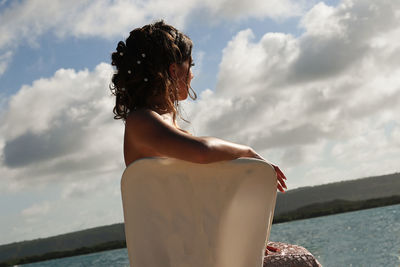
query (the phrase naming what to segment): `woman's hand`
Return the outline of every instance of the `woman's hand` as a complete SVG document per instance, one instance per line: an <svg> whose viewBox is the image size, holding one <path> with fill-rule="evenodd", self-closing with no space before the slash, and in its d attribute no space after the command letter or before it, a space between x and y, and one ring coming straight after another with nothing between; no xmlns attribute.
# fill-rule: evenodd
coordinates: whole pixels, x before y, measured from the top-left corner
<svg viewBox="0 0 400 267"><path fill-rule="evenodd" d="M278 184L277 186L279 191L284 192L285 192L283 188L287 189L287 187L284 180L288 180L287 179L283 173L279 168L278 166L271 164L273 167L277 175Z"/></svg>
<svg viewBox="0 0 400 267"><path fill-rule="evenodd" d="M283 173L279 168L279 167L270 163L273 167L276 173L277 177L278 184L277 187L280 192L286 192L283 190L288 188L287 187L285 181L283 181L287 179ZM267 162L264 158L257 153L251 148L250 148L248 157L259 159L264 161Z"/></svg>

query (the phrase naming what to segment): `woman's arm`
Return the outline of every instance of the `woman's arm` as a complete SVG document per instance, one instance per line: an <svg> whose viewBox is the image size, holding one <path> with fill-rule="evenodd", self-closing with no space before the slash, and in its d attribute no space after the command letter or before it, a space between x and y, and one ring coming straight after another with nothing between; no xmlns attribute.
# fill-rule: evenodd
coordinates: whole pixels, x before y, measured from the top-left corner
<svg viewBox="0 0 400 267"><path fill-rule="evenodd" d="M251 147L234 143L213 137L199 137L207 144L208 150L208 154L206 158L204 163L209 163L222 160L230 160L242 157L256 158L261 160L265 160L261 156L256 153Z"/></svg>
<svg viewBox="0 0 400 267"><path fill-rule="evenodd" d="M254 150L247 146L233 143L216 138L210 137L196 137L179 130L166 122L160 115L153 111L149 110L140 110L132 113L128 118L126 122L126 130L127 138L134 141L136 145L159 153L167 157L171 157L188 161L199 163L208 163L245 157L261 158Z"/></svg>
<svg viewBox="0 0 400 267"><path fill-rule="evenodd" d="M126 130L127 138L134 141L137 147L141 147L155 151L163 156L175 158L197 163L209 163L226 160L231 160L242 157L247 157L260 159L266 161L251 148L251 147L230 142L213 137L196 137L179 130L166 122L160 115L153 111L149 110L140 110L132 113L128 118L126 122ZM278 189L283 192L286 187L284 180L286 178L277 166L273 166L277 174L278 184Z"/></svg>

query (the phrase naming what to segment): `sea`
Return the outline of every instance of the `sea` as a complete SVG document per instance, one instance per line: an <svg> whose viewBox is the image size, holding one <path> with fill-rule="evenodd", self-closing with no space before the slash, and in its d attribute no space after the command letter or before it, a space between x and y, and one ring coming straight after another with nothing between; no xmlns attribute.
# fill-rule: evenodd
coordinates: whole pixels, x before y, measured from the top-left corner
<svg viewBox="0 0 400 267"><path fill-rule="evenodd" d="M400 267L400 205L393 205L384 207L370 209L302 220L277 224L273 224L269 240L299 245L309 250L323 266L331 267L351 266ZM23 265L25 267L56 267L60 266L77 267L95 266L100 267L120 266L129 267L127 249L117 249L103 252L45 261L36 263Z"/></svg>

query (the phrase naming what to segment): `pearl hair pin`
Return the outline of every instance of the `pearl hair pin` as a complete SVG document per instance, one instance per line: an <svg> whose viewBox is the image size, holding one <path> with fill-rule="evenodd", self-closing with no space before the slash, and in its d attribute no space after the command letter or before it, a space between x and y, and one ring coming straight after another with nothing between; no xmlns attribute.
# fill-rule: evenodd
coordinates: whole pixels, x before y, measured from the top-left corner
<svg viewBox="0 0 400 267"><path fill-rule="evenodd" d="M148 82L148 78L144 78L144 81L147 82Z"/></svg>

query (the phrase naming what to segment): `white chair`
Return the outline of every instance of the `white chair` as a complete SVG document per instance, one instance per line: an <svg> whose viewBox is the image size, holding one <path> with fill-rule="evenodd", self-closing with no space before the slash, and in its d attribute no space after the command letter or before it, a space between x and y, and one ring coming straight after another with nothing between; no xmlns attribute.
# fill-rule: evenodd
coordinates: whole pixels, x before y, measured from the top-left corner
<svg viewBox="0 0 400 267"><path fill-rule="evenodd" d="M260 160L245 158L209 164L198 164L174 159L160 158L147 158L136 161L127 167L122 177L121 186L125 225L126 242L131 266L140 267L261 267L273 217L276 197L277 183L275 172L271 165Z"/></svg>

